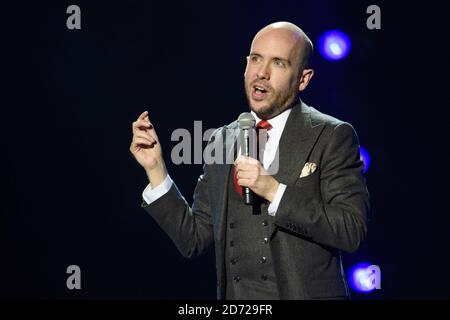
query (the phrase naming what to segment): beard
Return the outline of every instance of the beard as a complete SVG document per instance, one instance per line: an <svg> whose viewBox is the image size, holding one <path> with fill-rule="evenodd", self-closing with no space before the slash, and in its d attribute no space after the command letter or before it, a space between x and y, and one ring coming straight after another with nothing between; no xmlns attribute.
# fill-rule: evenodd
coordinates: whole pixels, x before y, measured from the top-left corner
<svg viewBox="0 0 450 320"><path fill-rule="evenodd" d="M270 87L271 96L265 101L266 105L257 109L252 106L251 94L253 89L253 84L251 84L245 88L247 101L249 106L251 110L255 112L257 116L261 119L269 119L274 117L290 107L294 102L298 94L296 88L298 88L298 84L293 83L290 87L283 90L278 91Z"/></svg>

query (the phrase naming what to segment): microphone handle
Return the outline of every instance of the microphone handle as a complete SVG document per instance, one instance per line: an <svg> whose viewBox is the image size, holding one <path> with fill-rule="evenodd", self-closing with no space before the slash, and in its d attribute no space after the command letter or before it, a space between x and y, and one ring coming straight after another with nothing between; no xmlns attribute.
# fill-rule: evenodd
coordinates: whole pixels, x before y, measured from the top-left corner
<svg viewBox="0 0 450 320"><path fill-rule="evenodd" d="M249 187L244 187L244 203L247 205L252 205L253 203L253 193L250 189Z"/></svg>
<svg viewBox="0 0 450 320"><path fill-rule="evenodd" d="M252 205L253 203L253 193L250 189L249 187L243 187L244 195L244 203L247 205ZM245 129L244 132L244 142L245 150L244 154L248 157L250 153L249 150L249 136L248 129Z"/></svg>

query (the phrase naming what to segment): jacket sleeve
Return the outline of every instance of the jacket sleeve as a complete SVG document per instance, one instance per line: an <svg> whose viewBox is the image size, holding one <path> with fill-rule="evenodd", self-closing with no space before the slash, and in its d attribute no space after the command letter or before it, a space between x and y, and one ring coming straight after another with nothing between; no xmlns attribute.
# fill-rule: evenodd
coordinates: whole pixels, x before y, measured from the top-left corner
<svg viewBox="0 0 450 320"><path fill-rule="evenodd" d="M282 198L274 221L276 225L302 237L327 246L348 252L353 252L357 250L367 231L366 227L367 215L369 208L369 197L362 171L364 165L360 159L358 139L352 126L347 123L342 123L334 127L324 152L317 171L306 177L298 179L295 184L287 186Z"/></svg>
<svg viewBox="0 0 450 320"><path fill-rule="evenodd" d="M189 258L200 255L208 249L213 243L213 229L210 206L209 202L208 189L209 165L205 164L203 168L203 174L199 177L194 191L192 208L191 208L174 183L168 192L147 206L145 202L142 205L146 212L151 215L158 224L168 235L184 257ZM214 140L214 136L220 130L216 130L212 135L208 144Z"/></svg>

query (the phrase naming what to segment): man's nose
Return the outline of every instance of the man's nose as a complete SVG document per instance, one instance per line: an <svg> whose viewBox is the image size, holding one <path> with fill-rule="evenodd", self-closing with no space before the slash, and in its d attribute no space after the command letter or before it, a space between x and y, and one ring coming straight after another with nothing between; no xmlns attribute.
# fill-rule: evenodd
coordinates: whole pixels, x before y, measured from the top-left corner
<svg viewBox="0 0 450 320"><path fill-rule="evenodd" d="M268 63L265 63L261 65L257 73L258 80L259 79L265 79L269 80L270 78L270 72Z"/></svg>

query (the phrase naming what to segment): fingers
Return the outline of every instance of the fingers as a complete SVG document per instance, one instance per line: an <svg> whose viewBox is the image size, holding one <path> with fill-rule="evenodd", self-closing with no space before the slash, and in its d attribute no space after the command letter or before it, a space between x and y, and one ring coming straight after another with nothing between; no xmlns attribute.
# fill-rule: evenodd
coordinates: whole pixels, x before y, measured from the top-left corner
<svg viewBox="0 0 450 320"><path fill-rule="evenodd" d="M154 127L150 121L148 115L148 111L144 111L143 113L139 115L138 119L132 123L132 130L133 134L132 141L130 147L130 151L134 154L141 149L153 148L156 144L160 144Z"/></svg>
<svg viewBox="0 0 450 320"><path fill-rule="evenodd" d="M256 170L248 171L244 171L242 170L237 172L237 178L240 179L251 179L258 176L258 172Z"/></svg>
<svg viewBox="0 0 450 320"><path fill-rule="evenodd" d="M142 130L150 129L152 128L152 124L148 121L146 120L140 119L134 122L133 122L132 126L132 130L134 134L139 131L144 131Z"/></svg>
<svg viewBox="0 0 450 320"><path fill-rule="evenodd" d="M132 130L133 134L135 134L138 132L144 131L148 133L155 141L158 141L158 138L155 129L153 125L150 121L148 115L148 111L144 111L134 123L133 121Z"/></svg>
<svg viewBox="0 0 450 320"><path fill-rule="evenodd" d="M143 131L139 131L134 134L134 137L139 138L141 138L146 140L151 144L158 142L147 132Z"/></svg>
<svg viewBox="0 0 450 320"><path fill-rule="evenodd" d="M151 124L150 120L148 115L149 115L148 111L144 111L138 118L136 122L143 121L145 121Z"/></svg>
<svg viewBox="0 0 450 320"><path fill-rule="evenodd" d="M248 165L252 165L252 166L256 165L260 165L260 162L257 160L251 157L241 155L235 160L234 164L235 166Z"/></svg>
<svg viewBox="0 0 450 320"><path fill-rule="evenodd" d="M133 152L133 149L140 147L148 148L153 146L154 143L150 142L150 140L146 138L138 137L134 137L132 142L131 149Z"/></svg>
<svg viewBox="0 0 450 320"><path fill-rule="evenodd" d="M135 135L139 133L144 133L147 135L146 136L150 137L157 142L159 141L155 129L154 131L154 127L149 121L145 120L140 120L133 123L133 134Z"/></svg>
<svg viewBox="0 0 450 320"><path fill-rule="evenodd" d="M236 160L234 164L238 173L242 171L257 172L259 172L262 167L260 162L257 160L253 158L244 156L239 156Z"/></svg>
<svg viewBox="0 0 450 320"><path fill-rule="evenodd" d="M251 179L238 179L238 184L242 187L253 187L255 182L255 180Z"/></svg>
<svg viewBox="0 0 450 320"><path fill-rule="evenodd" d="M243 176L238 174L237 181L237 182L240 186L247 187L251 187L255 186L257 181L258 181L258 177L253 175L252 175L248 177L241 177Z"/></svg>
<svg viewBox="0 0 450 320"><path fill-rule="evenodd" d="M148 111L144 111L138 118L138 120L145 120L146 117L148 117Z"/></svg>
<svg viewBox="0 0 450 320"><path fill-rule="evenodd" d="M236 173L238 177L247 178L249 178L251 176L258 176L262 171L262 167L261 167L258 162L258 165L242 164L240 164L235 167Z"/></svg>
<svg viewBox="0 0 450 320"><path fill-rule="evenodd" d="M253 186L263 170L261 163L257 160L253 158L244 156L240 156L236 159L235 164L236 172L239 185L244 186Z"/></svg>

